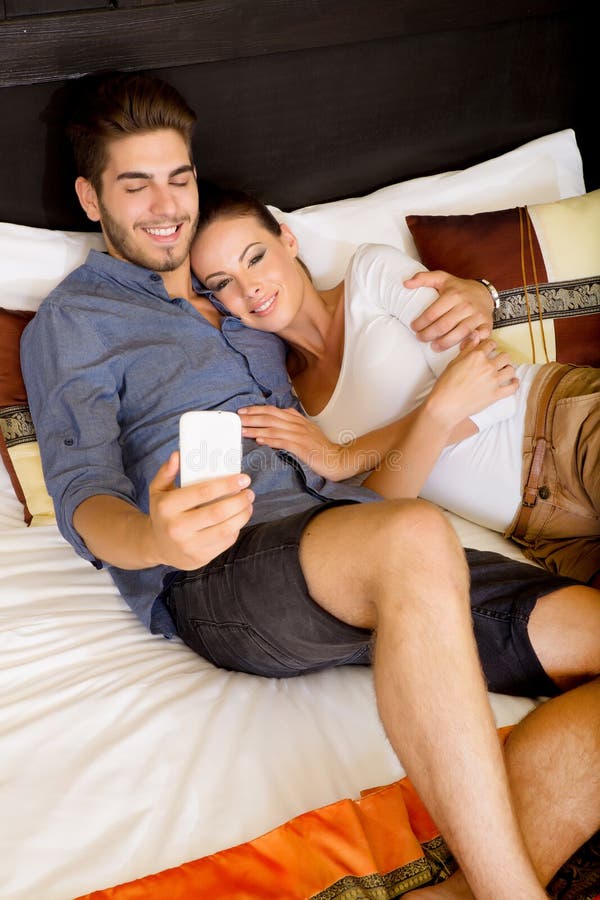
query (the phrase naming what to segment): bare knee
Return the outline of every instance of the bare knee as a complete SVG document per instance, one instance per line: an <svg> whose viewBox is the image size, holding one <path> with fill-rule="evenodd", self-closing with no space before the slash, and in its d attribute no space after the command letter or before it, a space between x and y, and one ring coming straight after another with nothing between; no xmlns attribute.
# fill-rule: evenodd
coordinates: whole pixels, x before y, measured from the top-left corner
<svg viewBox="0 0 600 900"><path fill-rule="evenodd" d="M468 603L468 570L463 549L447 518L439 509L425 501L411 499L386 501L332 508L313 518L303 533L300 545L300 562L309 592L314 600L335 616L351 624L371 628L379 621L381 609L401 611L408 607L413 613L422 606L439 608L450 603L452 597L460 598L460 604Z"/></svg>
<svg viewBox="0 0 600 900"><path fill-rule="evenodd" d="M391 501L382 505L382 513L370 535L369 546L369 555L373 562L373 572L377 579L391 580L410 589L418 588L434 599L440 596L439 586L443 584L445 597L454 591L462 597L466 596L468 587L468 571L464 551L454 530L445 514L431 503L419 500Z"/></svg>
<svg viewBox="0 0 600 900"><path fill-rule="evenodd" d="M373 531L372 537L377 553L391 559L408 556L413 559L436 561L442 553L442 558L462 564L464 560L464 552L453 528L445 514L437 507L427 501L418 500L394 500L381 504L381 514Z"/></svg>

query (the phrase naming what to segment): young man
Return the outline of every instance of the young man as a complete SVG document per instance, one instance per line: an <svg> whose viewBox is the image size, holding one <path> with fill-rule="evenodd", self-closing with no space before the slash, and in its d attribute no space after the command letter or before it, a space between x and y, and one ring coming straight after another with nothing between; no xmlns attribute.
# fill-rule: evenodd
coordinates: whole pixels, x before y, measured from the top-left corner
<svg viewBox="0 0 600 900"><path fill-rule="evenodd" d="M265 401L283 406L293 405L280 340L221 320L216 309L192 281L188 253L199 209L191 146L194 115L177 93L161 81L133 75L100 78L75 114L71 131L78 172L75 190L88 217L102 226L109 253L94 253L49 296L24 335L21 359L48 482L61 531L83 557L108 566L125 600L153 632L180 638L218 665L269 676L290 676L334 665L373 663L378 705L389 739L455 854L474 894L481 898L534 900L544 896L517 825L473 636L469 589L479 647L490 689L548 694L597 670L600 650L593 631L599 615L598 595L580 585L491 554L463 550L442 512L421 501L384 501L357 486L327 482L291 458L246 441L243 474L176 488L178 419L188 408L231 409Z"/></svg>

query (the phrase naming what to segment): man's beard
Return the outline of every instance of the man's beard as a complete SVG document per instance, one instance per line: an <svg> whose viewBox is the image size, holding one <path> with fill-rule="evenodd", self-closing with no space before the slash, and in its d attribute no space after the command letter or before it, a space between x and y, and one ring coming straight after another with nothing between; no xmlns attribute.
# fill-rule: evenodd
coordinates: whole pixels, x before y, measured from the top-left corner
<svg viewBox="0 0 600 900"><path fill-rule="evenodd" d="M199 212L189 232L189 238L184 245L179 244L175 247L157 248L155 253L145 253L138 244L133 241L131 235L114 219L99 199L99 207L101 214L101 224L106 237L113 249L119 257L141 267L158 272L168 272L176 270L188 256L197 225ZM189 221L189 217L185 217L183 223Z"/></svg>

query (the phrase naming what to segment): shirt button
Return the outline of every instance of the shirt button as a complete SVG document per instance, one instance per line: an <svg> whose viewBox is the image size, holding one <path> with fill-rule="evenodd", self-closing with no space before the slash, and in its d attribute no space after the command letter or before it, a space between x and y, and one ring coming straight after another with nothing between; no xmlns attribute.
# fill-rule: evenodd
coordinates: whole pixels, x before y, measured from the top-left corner
<svg viewBox="0 0 600 900"><path fill-rule="evenodd" d="M150 280L154 282L158 282L161 281L161 276L158 274L154 273L150 275Z"/></svg>
<svg viewBox="0 0 600 900"><path fill-rule="evenodd" d="M540 487L538 493L539 497L543 500L547 500L550 496L551 492L549 488L549 487L545 486L545 485Z"/></svg>
<svg viewBox="0 0 600 900"><path fill-rule="evenodd" d="M74 444L74 440L72 439L64 439L64 445L67 446L71 446Z"/></svg>

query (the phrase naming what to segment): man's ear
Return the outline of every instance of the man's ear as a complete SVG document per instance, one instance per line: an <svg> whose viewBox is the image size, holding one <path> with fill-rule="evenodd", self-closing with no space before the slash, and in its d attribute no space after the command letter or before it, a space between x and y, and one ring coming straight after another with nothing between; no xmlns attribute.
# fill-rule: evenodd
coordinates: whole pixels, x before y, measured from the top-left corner
<svg viewBox="0 0 600 900"><path fill-rule="evenodd" d="M80 175L75 182L75 189L80 203L87 216L91 221L98 222L101 217L97 194L91 183Z"/></svg>
<svg viewBox="0 0 600 900"><path fill-rule="evenodd" d="M293 257L298 256L299 248L297 239L293 233L287 225L282 223L280 226L281 230L281 238L284 244L291 252Z"/></svg>

